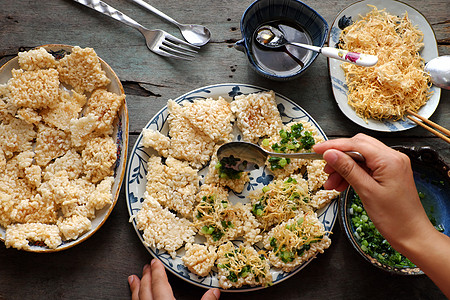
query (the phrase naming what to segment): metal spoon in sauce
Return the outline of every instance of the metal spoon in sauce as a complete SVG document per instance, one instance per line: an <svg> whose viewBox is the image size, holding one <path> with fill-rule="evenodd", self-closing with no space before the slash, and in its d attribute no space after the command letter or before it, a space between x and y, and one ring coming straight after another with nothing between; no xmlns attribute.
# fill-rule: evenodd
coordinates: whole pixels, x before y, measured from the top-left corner
<svg viewBox="0 0 450 300"><path fill-rule="evenodd" d="M234 164L225 166L240 171L248 171L259 168L257 166L264 166L268 156L274 157L291 158L314 159L323 159L323 155L314 152L306 153L277 153L264 150L259 145L247 142L237 141L223 144L217 151L218 160L220 161L224 158L233 157ZM353 151L348 151L343 153L345 153L358 162L363 162L366 160L361 153Z"/></svg>
<svg viewBox="0 0 450 300"><path fill-rule="evenodd" d="M450 55L446 55L444 56L436 57L428 62L425 66L425 72L430 73L432 83L438 87L445 89L450 90Z"/></svg>
<svg viewBox="0 0 450 300"><path fill-rule="evenodd" d="M258 43L267 48L278 48L287 45L292 45L300 47L320 53L328 57L356 64L356 65L368 67L373 66L378 62L378 57L373 55L364 54L355 52L350 52L346 50L329 47L320 47L301 43L288 41L280 30L270 25L263 25L257 29L256 39Z"/></svg>

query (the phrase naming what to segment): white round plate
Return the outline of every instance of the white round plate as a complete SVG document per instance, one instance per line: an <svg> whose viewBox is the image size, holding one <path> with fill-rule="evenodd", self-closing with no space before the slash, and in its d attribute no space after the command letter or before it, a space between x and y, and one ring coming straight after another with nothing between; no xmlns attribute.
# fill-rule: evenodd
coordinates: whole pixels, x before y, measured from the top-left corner
<svg viewBox="0 0 450 300"><path fill-rule="evenodd" d="M90 221L93 223L91 229L75 240L65 241L55 249L50 249L44 246L37 245L33 245L26 251L35 252L54 252L64 250L72 247L84 241L94 234L106 221L113 209L118 199L122 183L125 173L128 148L128 132L129 122L126 102L122 106L114 123L114 128L112 136L116 142L117 148L117 159L114 171L114 182L112 187L113 203L103 209L96 211L96 217ZM107 91L120 95L124 93L120 80L110 66L99 57L102 68L111 82L107 87ZM11 77L11 69L19 69L18 58L17 56L3 65L0 69L0 84L6 84ZM54 53L67 51L69 54L73 46L57 44L40 46L49 51L53 51ZM0 225L0 240L5 241L5 229Z"/></svg>
<svg viewBox="0 0 450 300"><path fill-rule="evenodd" d="M430 24L422 14L412 7L401 2L389 0L364 0L350 5L339 13L336 17L332 25L329 35L328 45L333 48L339 41L341 30L338 26L339 19L344 16L349 17L351 16L353 21L357 21L360 15L364 16L373 9L367 5L373 5L380 9L385 8L388 13L401 16L406 12L413 25L417 26L424 33L424 48L420 53L426 62L438 56L437 42L433 31ZM362 127L377 131L390 132L403 131L415 127L416 124L408 119L396 121L388 120L380 121L368 118L367 122L357 115L354 110L347 102L347 97L348 89L346 83L344 72L340 66L343 62L333 59L328 59L329 71L331 79L332 88L337 104L346 117ZM422 116L428 119L434 112L439 104L441 89L432 85L431 90L433 94L426 104L417 112Z"/></svg>
<svg viewBox="0 0 450 300"><path fill-rule="evenodd" d="M147 162L150 155L158 155L154 150L142 146L142 133L137 140L130 154L127 169L125 182L126 188L126 199L129 212L134 227L139 238L144 241L142 233L136 229L136 222L133 218L142 207L146 185ZM192 273L185 267L181 258L184 254L184 248L180 249L174 259L164 250L148 247L144 245L148 251L155 257L161 260L168 270L185 281L204 288L219 288L217 274L214 269L205 277L200 277ZM187 93L174 100L178 103L184 100L202 99L223 97L228 101L232 101L235 95L255 93L268 90L260 87L244 84L227 83L203 87ZM277 107L285 124L294 121L309 121L323 138L327 139L323 131L310 115L295 103L282 95L276 94ZM247 184L242 193L236 193L230 192L229 199L231 203L242 202L248 202L246 197L251 190L260 189L272 180L273 176L267 173L265 168L261 168L250 173L250 183ZM325 207L316 212L324 225L327 232L331 232L336 219L337 209L337 199ZM168 134L168 110L166 106L155 115L145 127L161 132L164 136ZM274 268L270 270L273 277L273 285L291 277L307 265L310 260L288 273ZM226 290L239 292L259 289L263 287L244 287ZM208 171L206 167L198 172L204 178ZM234 134L236 140L241 138L237 130Z"/></svg>

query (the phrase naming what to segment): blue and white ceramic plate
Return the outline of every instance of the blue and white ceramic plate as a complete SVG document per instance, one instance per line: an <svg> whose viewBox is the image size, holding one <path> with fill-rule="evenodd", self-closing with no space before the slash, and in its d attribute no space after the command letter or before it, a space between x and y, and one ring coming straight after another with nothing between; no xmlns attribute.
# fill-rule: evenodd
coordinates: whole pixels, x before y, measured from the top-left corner
<svg viewBox="0 0 450 300"><path fill-rule="evenodd" d="M125 173L128 148L128 135L129 121L126 101L119 110L118 117L114 122L114 127L112 136L116 143L117 149L117 160L114 169L114 182L112 188L113 204L95 212L97 216L92 220L91 229L75 240L65 241L55 249L50 249L39 244L31 245L28 251L33 252L56 252L70 248L84 241L90 237L104 224L111 213L118 199L122 183ZM110 66L106 62L99 58L102 68L111 82L107 87L108 91L119 95L124 94L123 87L118 77ZM5 84L11 77L11 69L19 69L18 57L16 56L5 64L0 69L0 84ZM70 52L73 46L57 44L42 45L46 50L50 52L55 56L61 55L62 56ZM5 241L5 228L0 226L0 240Z"/></svg>
<svg viewBox="0 0 450 300"><path fill-rule="evenodd" d="M416 26L424 33L424 47L420 54L426 62L438 56L437 42L433 31L430 24L422 14L412 7L401 2L389 0L364 0L353 4L344 9L337 15L332 25L329 35L328 45L333 48L339 41L341 30L338 25L339 20L344 16L351 17L353 21L357 21L360 15L364 16L373 9L367 5L373 5L380 9L385 8L388 13L395 15L403 15L406 11L410 20ZM361 126L375 131L392 132L407 130L416 126L416 124L408 119L396 121L387 120L379 121L370 118L367 123L355 113L354 109L347 104L347 97L348 89L346 83L344 71L340 67L342 62L334 59L328 59L329 70L330 74L333 92L337 103L342 112L352 121ZM432 115L439 104L441 89L434 86L432 86L431 90L433 94L426 104L417 112L422 116L428 119Z"/></svg>
<svg viewBox="0 0 450 300"><path fill-rule="evenodd" d="M137 140L130 154L125 180L127 205L132 222L139 238L144 241L142 233L136 229L136 223L133 218L142 207L146 185L147 162L150 155L158 155L154 150L142 147L142 133ZM217 274L214 270L206 277L200 277L192 273L185 267L181 258L184 254L183 248L178 251L174 260L166 251L150 247L144 245L153 256L161 260L168 270L185 281L204 288L220 288L218 283ZM268 90L260 87L243 84L226 83L203 87L187 93L174 100L178 103L187 100L224 97L228 101L232 101L236 95L254 93ZM276 94L276 102L284 123L288 123L292 121L309 121L323 138L327 139L323 131L311 116L295 103L282 95ZM250 181L242 193L230 193L230 202L248 202L246 197L250 191L261 188L269 183L273 178L265 169L261 168L250 173ZM337 216L337 201L334 201L317 212L320 220L324 223L326 232L331 232ZM168 135L168 109L164 106L149 122L146 127L160 132L164 135ZM275 268L271 269L274 285L289 278L305 267L310 262L308 261L291 272L287 273ZM242 287L242 288L226 290L241 292L259 289L263 287ZM206 167L199 171L203 180L208 171ZM234 135L236 139L241 138L236 128Z"/></svg>

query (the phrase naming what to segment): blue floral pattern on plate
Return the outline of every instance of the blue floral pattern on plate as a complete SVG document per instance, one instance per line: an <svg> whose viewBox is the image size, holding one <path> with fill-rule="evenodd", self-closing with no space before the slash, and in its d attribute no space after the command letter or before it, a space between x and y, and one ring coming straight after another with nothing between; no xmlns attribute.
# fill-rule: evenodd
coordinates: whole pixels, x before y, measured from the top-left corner
<svg viewBox="0 0 450 300"><path fill-rule="evenodd" d="M142 206L146 183L146 161L150 155L158 155L155 150L142 147L142 133L138 138L130 154L126 174L125 184L127 205L132 222L138 236L143 243L143 233L136 229L136 223L133 218ZM219 287L217 276L217 272L213 269L207 277L200 277L188 271L181 258L184 254L184 249L179 250L175 259L163 250L145 246L150 253L161 260L167 269L177 276L195 285L205 288ZM174 100L178 103L187 100L223 97L231 102L236 95L267 91L267 89L251 85L230 83L226 83L203 87L187 93ZM311 116L293 101L276 93L276 102L284 123L301 120L310 122L324 139L327 139L323 131ZM251 190L258 189L272 181L273 177L264 167L251 172L250 181L242 193L230 193L230 202L234 203L247 201L246 197ZM337 200L331 203L317 212L319 219L324 223L326 232L331 232L337 216ZM145 127L158 131L165 135L168 135L168 110L166 106L155 115ZM274 285L289 278L305 267L310 262L308 261L289 273L273 268L271 270ZM243 287L227 291L247 291L259 289L263 287ZM204 178L208 171L206 167L198 172ZM239 131L235 128L234 135L236 140L240 139Z"/></svg>
<svg viewBox="0 0 450 300"><path fill-rule="evenodd" d="M383 0L364 0L352 4L340 12L336 17L329 32L328 45L334 47L339 41L341 30L338 25L339 21L343 16L352 17L352 21L358 21L360 15L365 15L372 9L369 5L375 6L379 9L385 8L388 13L395 15L402 15L407 11L409 19L424 33L424 47L420 54L424 58L426 62L438 56L438 51L436 38L431 26L422 14L412 7L399 1ZM416 124L408 119L404 120L394 121L389 120L377 121L370 118L366 123L363 119L356 115L355 111L347 103L347 97L348 89L346 84L345 75L340 66L342 62L338 60L328 58L329 68L333 93L336 101L340 109L344 114L349 119L362 127L377 131L388 132L394 132L406 130L415 127ZM428 118L432 115L439 104L441 89L432 85L431 90L433 94L426 104L417 112L423 117Z"/></svg>

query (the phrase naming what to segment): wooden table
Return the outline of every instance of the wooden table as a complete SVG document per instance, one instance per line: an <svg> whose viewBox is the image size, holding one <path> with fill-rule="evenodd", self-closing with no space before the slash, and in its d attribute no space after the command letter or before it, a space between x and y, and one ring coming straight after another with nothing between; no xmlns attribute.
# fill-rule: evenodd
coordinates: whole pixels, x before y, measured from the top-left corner
<svg viewBox="0 0 450 300"><path fill-rule="evenodd" d="M339 109L333 96L325 58L321 56L301 78L287 82L277 82L262 78L250 69L244 54L235 50L232 45L241 38L239 24L241 15L252 0L188 0L151 1L154 5L181 22L205 24L212 32L211 42L201 49L197 59L191 62L169 60L156 55L148 50L141 35L131 28L69 0L38 1L7 0L0 2L0 65L17 55L18 51L49 43L59 43L93 48L117 73L125 89L130 120L130 150L142 129L153 115L166 105L167 100L176 97L196 88L211 84L231 82L252 84L271 89L297 102L319 123L329 138L348 137L361 132L377 137L389 145L428 145L436 149L446 161L450 163L450 146L420 127L398 133L382 133L363 129L346 118ZM152 259L138 238L128 218L124 188L108 220L96 234L81 244L59 253L39 254L7 249L0 244L0 299L127 299L130 295L127 280L128 274L140 274L143 265ZM295 276L286 281L264 290L248 293L222 293L222 299L388 299L436 299L445 297L426 276L412 277L389 275L370 266L355 253L337 224L333 231L331 247ZM405 1L422 12L432 25L437 37L440 55L450 55L449 0L409 0ZM150 28L159 28L180 36L177 28L153 15L129 1L107 0L108 3ZM354 1L304 0L332 24L335 14ZM199 299L204 291L169 274L176 298L181 299ZM439 107L430 119L450 129L450 92L443 90Z"/></svg>

